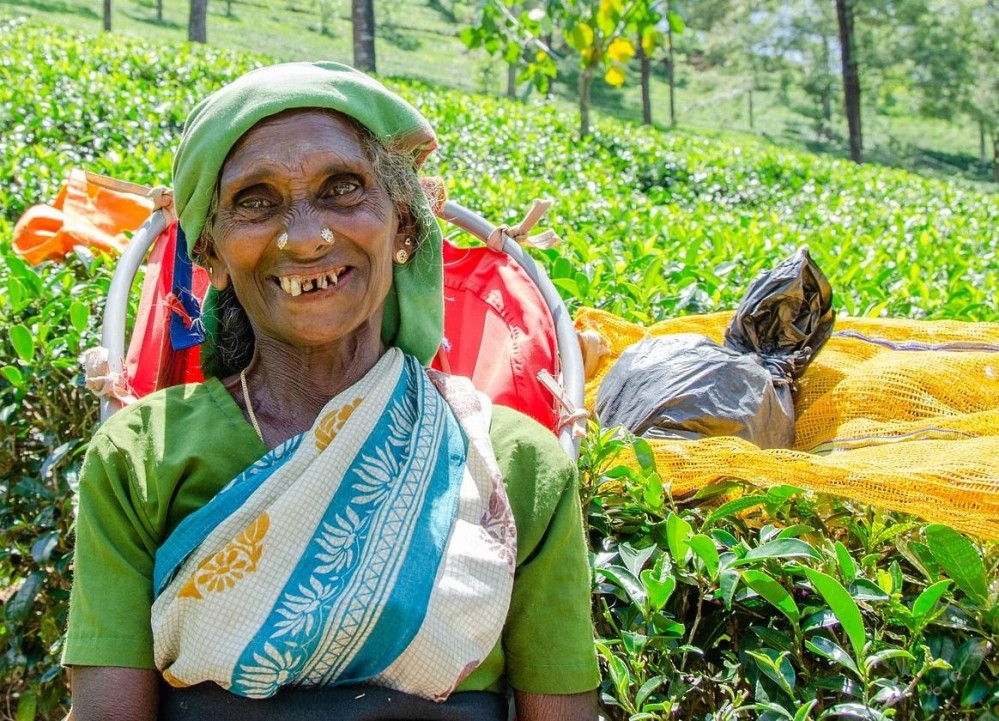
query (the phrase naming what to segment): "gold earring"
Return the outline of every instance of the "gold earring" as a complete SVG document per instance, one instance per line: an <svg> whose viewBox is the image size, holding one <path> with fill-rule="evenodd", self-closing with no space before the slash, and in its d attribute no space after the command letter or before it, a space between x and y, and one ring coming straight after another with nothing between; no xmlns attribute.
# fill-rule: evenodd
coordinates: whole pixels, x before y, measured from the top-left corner
<svg viewBox="0 0 999 721"><path fill-rule="evenodd" d="M331 245L335 242L335 236L332 230L328 227L324 227L320 234L322 238L326 244Z"/></svg>
<svg viewBox="0 0 999 721"><path fill-rule="evenodd" d="M277 237L276 244L278 249L282 250L286 247L289 237L287 232L283 232Z"/></svg>
<svg viewBox="0 0 999 721"><path fill-rule="evenodd" d="M409 258L409 253L404 249L399 249L394 256L394 262L398 265L404 265L408 262Z"/></svg>

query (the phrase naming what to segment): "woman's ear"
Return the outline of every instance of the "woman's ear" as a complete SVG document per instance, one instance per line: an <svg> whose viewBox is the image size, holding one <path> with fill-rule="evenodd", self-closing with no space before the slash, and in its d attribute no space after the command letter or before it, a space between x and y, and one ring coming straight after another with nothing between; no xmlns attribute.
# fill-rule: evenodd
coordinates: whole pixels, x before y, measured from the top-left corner
<svg viewBox="0 0 999 721"><path fill-rule="evenodd" d="M418 230L416 222L414 217L407 206L404 206L398 210L398 227L394 243L395 251L404 250L411 255L414 251L417 244Z"/></svg>
<svg viewBox="0 0 999 721"><path fill-rule="evenodd" d="M195 249L196 262L204 267L208 273L211 284L217 291L225 290L229 284L229 276L223 265L215 252L214 246L210 243L206 243L202 240Z"/></svg>

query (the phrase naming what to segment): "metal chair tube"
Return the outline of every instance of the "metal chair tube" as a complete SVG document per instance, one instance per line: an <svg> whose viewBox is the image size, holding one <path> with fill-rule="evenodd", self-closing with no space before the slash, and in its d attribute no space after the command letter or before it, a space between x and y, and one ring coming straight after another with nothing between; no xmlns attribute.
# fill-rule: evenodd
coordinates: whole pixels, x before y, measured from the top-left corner
<svg viewBox="0 0 999 721"><path fill-rule="evenodd" d="M167 226L167 213L162 210L156 210L134 234L118 261L112 277L104 310L101 340L101 346L108 351L108 374L113 375L121 372L125 354L125 331L128 300L135 277L149 249ZM122 406L116 399L109 396L102 396L100 403L100 419L102 423Z"/></svg>

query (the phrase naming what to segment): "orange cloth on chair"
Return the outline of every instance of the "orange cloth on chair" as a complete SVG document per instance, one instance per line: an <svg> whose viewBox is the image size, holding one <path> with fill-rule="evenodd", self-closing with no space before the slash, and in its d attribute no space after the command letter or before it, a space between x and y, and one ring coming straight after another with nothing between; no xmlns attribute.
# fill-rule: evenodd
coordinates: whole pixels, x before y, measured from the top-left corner
<svg viewBox="0 0 999 721"><path fill-rule="evenodd" d="M140 227L153 210L153 201L143 193L144 188L73 168L53 205L36 205L28 209L15 225L13 237L13 246L16 252L33 265L52 259L61 259L77 246L120 252L128 242L123 231L132 231Z"/></svg>

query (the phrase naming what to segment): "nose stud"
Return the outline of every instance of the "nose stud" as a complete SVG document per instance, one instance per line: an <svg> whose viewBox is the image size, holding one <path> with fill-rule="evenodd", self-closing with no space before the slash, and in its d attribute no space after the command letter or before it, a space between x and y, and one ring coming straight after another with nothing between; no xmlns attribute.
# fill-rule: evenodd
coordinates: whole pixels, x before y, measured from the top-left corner
<svg viewBox="0 0 999 721"><path fill-rule="evenodd" d="M335 235L329 227L323 227L320 233L320 235L326 245L333 245L336 239ZM283 250L287 245L289 238L289 234L285 231L276 237L276 245L279 250Z"/></svg>

